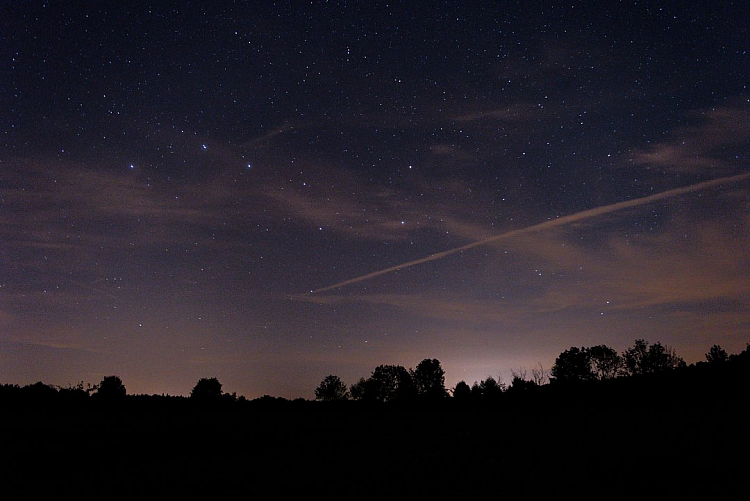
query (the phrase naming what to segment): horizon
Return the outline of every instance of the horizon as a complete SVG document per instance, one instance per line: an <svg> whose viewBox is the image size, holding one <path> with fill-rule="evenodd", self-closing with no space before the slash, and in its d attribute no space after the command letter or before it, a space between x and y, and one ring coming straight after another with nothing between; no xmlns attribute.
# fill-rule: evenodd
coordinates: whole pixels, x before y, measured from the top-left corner
<svg viewBox="0 0 750 501"><path fill-rule="evenodd" d="M518 373L525 380L530 381L529 373L534 369L540 369L539 364L535 367L526 367L512 368L507 371L500 371L498 375L490 374L472 381L462 379L454 381L454 384L447 384L448 378L446 377L445 389L450 393L458 383L463 382L471 386L490 377L494 379L503 386L509 387L514 371ZM39 383L58 389L73 388L79 385L90 388L97 386L97 382L92 382L80 380L75 383L58 384L38 380L31 382L0 382L0 385L5 385L30 386ZM222 383L222 393L227 394L236 394L237 397L243 397L248 400L252 400L264 397L280 398L290 400L300 399L309 400L315 400L314 395L314 388L312 392L313 398L304 395L290 396L282 396L266 393L250 396L227 390ZM185 394L173 394L166 392L132 392L128 389L128 385L116 374L104 374L100 380L112 376L116 376L122 382L126 389L127 395L144 396L151 396L190 397L190 390ZM702 362L707 364L707 355L710 350L706 350L706 352L700 360L691 361L683 359L679 353L675 353L688 367ZM553 365L546 367L542 366L543 372L543 376L546 382L541 384L549 384L549 374ZM356 381L343 381L348 388L359 381L359 377ZM661 344L659 341L644 340L648 345ZM508 372L511 377L506 380L502 379L502 374ZM372 370L369 374L361 376L364 379L368 379L372 374ZM741 353L726 352L730 357ZM618 354L622 356L625 350L615 350ZM404 366L407 370L411 371L415 367ZM200 379L209 379L215 376L206 376ZM750 343L746 343L745 351L750 347ZM624 373L616 377L628 377ZM323 381L315 382L315 387ZM191 390L198 382L197 380L191 387ZM664 345L665 348L670 349L673 347ZM377 365L389 365L387 362ZM326 375L339 376L333 373ZM584 348L582 347L569 347L572 348ZM220 379L216 379L221 383Z"/></svg>

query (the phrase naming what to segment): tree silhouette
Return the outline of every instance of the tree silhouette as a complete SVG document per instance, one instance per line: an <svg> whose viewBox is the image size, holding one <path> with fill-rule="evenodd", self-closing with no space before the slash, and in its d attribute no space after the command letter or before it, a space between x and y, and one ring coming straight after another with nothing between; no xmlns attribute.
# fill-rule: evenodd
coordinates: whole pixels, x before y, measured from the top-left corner
<svg viewBox="0 0 750 501"><path fill-rule="evenodd" d="M617 376L620 372L623 364L622 359L614 349L605 345L599 345L587 349L592 370L596 379L602 380L611 379Z"/></svg>
<svg viewBox="0 0 750 501"><path fill-rule="evenodd" d="M509 393L510 392L516 393L523 390L527 390L535 388L537 386L534 381L525 379L525 378L518 374L517 374L512 377L511 385L508 389Z"/></svg>
<svg viewBox="0 0 750 501"><path fill-rule="evenodd" d="M456 385L452 392L453 397L457 399L464 400L469 397L470 397L471 393L471 389L469 385L464 381L459 381Z"/></svg>
<svg viewBox="0 0 750 501"><path fill-rule="evenodd" d="M718 345L713 345L709 351L705 356L709 363L722 363L728 361L729 357L726 351Z"/></svg>
<svg viewBox="0 0 750 501"><path fill-rule="evenodd" d="M651 345L643 339L637 339L632 347L626 350L623 354L624 368L627 374L634 375L649 374L661 372L685 365L685 361L678 357L672 348L664 346L657 342Z"/></svg>
<svg viewBox="0 0 750 501"><path fill-rule="evenodd" d="M364 386L364 399L385 402L410 399L417 394L410 372L403 367L398 365L381 365L376 367L371 376L366 382Z"/></svg>
<svg viewBox="0 0 750 501"><path fill-rule="evenodd" d="M22 390L24 394L29 400L37 402L37 403L50 401L54 399L58 396L58 392L54 387L45 384L39 381L31 385L24 386Z"/></svg>
<svg viewBox="0 0 750 501"><path fill-rule="evenodd" d="M123 383L119 377L114 375L104 377L97 389L96 395L103 400L112 401L122 400L126 395L126 389Z"/></svg>
<svg viewBox="0 0 750 501"><path fill-rule="evenodd" d="M87 389L84 386L83 380L74 386L69 384L66 388L60 387L58 390L58 394L67 401L76 401L81 402L88 398L90 393L96 389L89 384Z"/></svg>
<svg viewBox="0 0 750 501"><path fill-rule="evenodd" d="M529 380L527 376L527 372L525 368L521 368L517 369L511 369L511 373L512 377L511 384L507 390L513 393L517 393L521 391L535 388L537 385L534 380Z"/></svg>
<svg viewBox="0 0 750 501"><path fill-rule="evenodd" d="M480 382L476 382L472 385L471 392L472 397L479 397L485 399L499 398L505 390L505 385L495 379L491 376L489 376Z"/></svg>
<svg viewBox="0 0 750 501"><path fill-rule="evenodd" d="M744 350L737 354L733 354L729 356L729 361L731 361L740 364L750 364L750 344L749 342Z"/></svg>
<svg viewBox="0 0 750 501"><path fill-rule="evenodd" d="M199 380L191 392L190 398L197 402L201 402L201 403L218 401L222 395L222 385L215 376L214 378L203 378Z"/></svg>
<svg viewBox="0 0 750 501"><path fill-rule="evenodd" d="M364 378L360 378L357 382L351 385L350 390L350 395L352 399L357 400L364 400L366 397L366 392L367 380Z"/></svg>
<svg viewBox="0 0 750 501"><path fill-rule="evenodd" d="M595 376L591 366L591 360L589 352L586 348L580 348L572 347L560 354L557 358L551 370L551 378L555 381L564 382L593 380Z"/></svg>
<svg viewBox="0 0 750 501"><path fill-rule="evenodd" d="M549 375L547 370L543 367L540 362L537 366L531 369L532 376L532 380L536 385L541 386L547 384L549 381Z"/></svg>
<svg viewBox="0 0 750 501"><path fill-rule="evenodd" d="M442 398L447 395L444 383L444 371L441 366L440 362L436 359L425 359L418 364L415 370L411 371L411 375L417 392L421 395L431 398Z"/></svg>
<svg viewBox="0 0 750 501"><path fill-rule="evenodd" d="M315 391L315 399L323 401L338 401L347 400L349 397L349 392L346 385L341 380L338 376L330 375L323 380Z"/></svg>

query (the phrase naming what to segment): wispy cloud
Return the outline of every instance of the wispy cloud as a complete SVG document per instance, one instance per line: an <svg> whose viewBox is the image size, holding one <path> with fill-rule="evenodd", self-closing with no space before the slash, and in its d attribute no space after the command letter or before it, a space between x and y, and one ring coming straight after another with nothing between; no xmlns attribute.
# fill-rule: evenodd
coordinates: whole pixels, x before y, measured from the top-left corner
<svg viewBox="0 0 750 501"><path fill-rule="evenodd" d="M334 309L350 303L364 304L429 325L430 332L451 331L469 326L478 342L491 343L497 331L506 336L534 337L535 342L565 342L565 336L589 336L597 342L607 342L606 336L628 335L637 336L659 335L662 341L689 331L719 333L733 343L732 334L746 333L750 320L750 263L747 259L747 241L750 236L750 217L747 212L747 185L745 177L701 197L663 199L662 209L680 207L681 211L673 211L660 229L651 231L622 226L630 217L613 212L597 220L584 220L539 231L523 233L505 241L503 245L508 252L473 253L462 258L471 262L471 268L463 270L461 282L453 280L453 264L442 267L444 280L417 288L404 286L405 275L389 285L370 288L371 292L359 288L331 290L324 294L301 294L292 298ZM737 201L738 194L745 194L736 212L719 211L720 219L697 200L710 198L712 204L731 209ZM597 225L597 241L591 241L592 225ZM705 349L695 337L683 342L695 342L699 351Z"/></svg>
<svg viewBox="0 0 750 501"><path fill-rule="evenodd" d="M158 177L153 178L138 169L116 168L106 165L93 166L81 163L63 163L52 160L35 159L31 160L17 160L6 172L9 186L4 190L2 201L4 210L0 218L3 224L0 232L5 242L19 247L57 249L75 249L81 251L103 245L127 245L171 242L186 227L207 226L222 221L222 209L228 208L230 195L226 182L209 179L194 183L186 182L169 183ZM24 174L17 183L12 173L13 169Z"/></svg>
<svg viewBox="0 0 750 501"><path fill-rule="evenodd" d="M406 262L347 280L318 289L314 293L319 293L340 288L397 271L441 259L454 254L480 246L491 244L525 234L546 230L586 220L615 212L648 204L660 200L722 185L740 182L750 178L750 174L741 174L733 176L716 179L666 191L640 198L598 207L522 228L505 232L497 235L429 255L422 258Z"/></svg>
<svg viewBox="0 0 750 501"><path fill-rule="evenodd" d="M258 195L270 203L276 213L284 214L309 226L339 233L358 240L400 241L412 238L416 232L430 231L442 234L447 242L458 238L467 240L489 235L492 228L482 221L488 209L477 206L473 198L473 191L468 183L455 179L444 179L437 187L428 183L417 175L411 176L391 185L376 184L350 171L322 166L316 169L318 179L307 186L267 185Z"/></svg>
<svg viewBox="0 0 750 501"><path fill-rule="evenodd" d="M750 106L746 101L739 104L713 108L692 113L687 117L688 121L699 121L699 124L682 127L673 132L672 139L634 152L633 159L635 164L664 169L668 171L690 174L721 174L736 166L735 154L750 147ZM733 155L727 155L728 151Z"/></svg>

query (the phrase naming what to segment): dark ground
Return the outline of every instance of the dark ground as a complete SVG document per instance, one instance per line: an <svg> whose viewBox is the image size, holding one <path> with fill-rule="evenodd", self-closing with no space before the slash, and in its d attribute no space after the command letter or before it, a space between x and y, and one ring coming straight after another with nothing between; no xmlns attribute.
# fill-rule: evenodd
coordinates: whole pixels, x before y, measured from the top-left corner
<svg viewBox="0 0 750 501"><path fill-rule="evenodd" d="M750 416L746 375L729 382L696 374L679 380L613 382L608 385L551 389L547 387L514 397L508 393L496 402L458 402L452 399L437 405L370 406L352 402L341 405L267 398L215 408L198 408L186 398L129 396L124 401L108 405L90 398L76 402L4 402L2 408L2 491L13 497L70 493L104 497L199 494L212 496L306 494L367 497L390 495L550 495L569 492L590 497L624 497L634 495L704 495L721 498L733 489L745 489L750 479Z"/></svg>

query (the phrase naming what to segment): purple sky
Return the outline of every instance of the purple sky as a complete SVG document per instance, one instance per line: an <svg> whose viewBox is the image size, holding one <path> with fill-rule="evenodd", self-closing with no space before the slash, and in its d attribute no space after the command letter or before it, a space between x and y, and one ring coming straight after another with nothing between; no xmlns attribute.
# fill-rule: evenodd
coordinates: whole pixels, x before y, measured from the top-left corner
<svg viewBox="0 0 750 501"><path fill-rule="evenodd" d="M103 2L75 5L65 2L28 2L3 8L4 62L0 88L3 137L0 147L0 383L94 384L110 373L121 377L130 393L187 394L200 377L218 377L226 390L252 398L264 395L310 398L324 376L335 373L350 385L382 363L415 367L425 357L442 361L448 386L493 376L509 383L511 370L551 367L558 353L570 347L606 344L621 352L639 338L672 346L687 362L699 361L714 343L735 354L750 342L750 101L749 4L726 2L661 7L655 2L602 2L436 3L426 10L412 2L304 5L293 2Z"/></svg>

